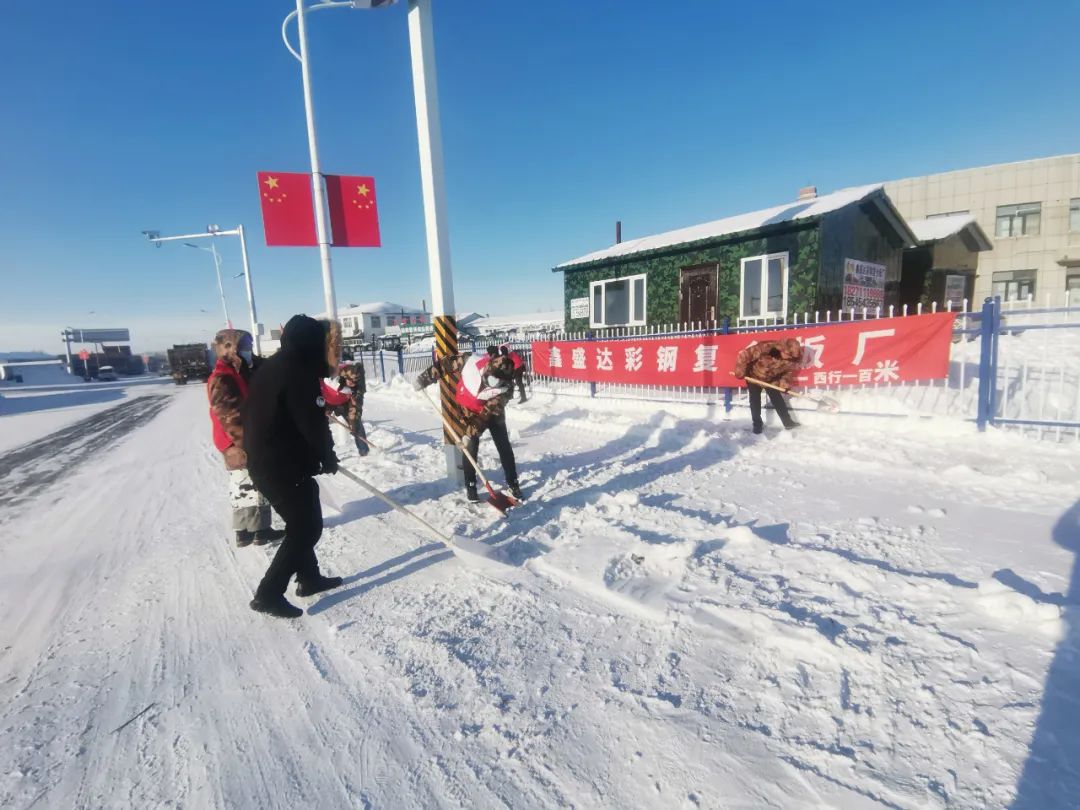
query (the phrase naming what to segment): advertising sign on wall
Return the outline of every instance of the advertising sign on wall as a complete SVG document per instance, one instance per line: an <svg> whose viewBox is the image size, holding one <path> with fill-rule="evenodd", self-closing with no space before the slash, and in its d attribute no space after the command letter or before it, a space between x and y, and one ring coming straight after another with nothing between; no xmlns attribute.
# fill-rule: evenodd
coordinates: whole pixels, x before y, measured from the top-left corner
<svg viewBox="0 0 1080 810"><path fill-rule="evenodd" d="M860 310L865 307L869 310L884 306L884 293L886 270L884 265L850 259L845 259L843 298L843 308Z"/></svg>
<svg viewBox="0 0 1080 810"><path fill-rule="evenodd" d="M578 318L589 318L589 300L586 296L579 298L570 299L570 317L575 319Z"/></svg>

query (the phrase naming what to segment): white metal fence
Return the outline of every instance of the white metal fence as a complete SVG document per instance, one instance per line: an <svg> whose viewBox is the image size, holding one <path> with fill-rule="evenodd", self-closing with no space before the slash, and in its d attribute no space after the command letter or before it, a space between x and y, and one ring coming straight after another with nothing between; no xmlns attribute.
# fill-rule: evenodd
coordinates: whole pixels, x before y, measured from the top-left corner
<svg viewBox="0 0 1080 810"><path fill-rule="evenodd" d="M1080 306L1037 309L1032 299L998 305L994 319L993 363L989 363L983 352L985 307L972 312L966 300L955 310L957 315L950 355L948 378L939 380L817 387L806 389L809 394L827 394L841 401L845 413L873 416L938 416L977 421L980 414L980 382L985 375L994 379L992 411L985 414L990 423L1037 437L1073 441L1080 439ZM664 339L681 336L757 332L773 329L811 328L840 322L870 320L883 317L916 317L924 313L923 306L912 308L797 313L789 322L775 320L764 326L727 328L719 322L659 325L568 333L531 335L508 344L525 357L532 389L562 396L720 404L731 410L748 406L745 389L629 385L581 382L532 374L532 340L573 340ZM383 351L362 354L368 377L387 381L397 373L412 379L433 362L432 352L410 353ZM462 337L458 339L461 352L485 351L485 339ZM951 304L932 305L925 312L954 311Z"/></svg>

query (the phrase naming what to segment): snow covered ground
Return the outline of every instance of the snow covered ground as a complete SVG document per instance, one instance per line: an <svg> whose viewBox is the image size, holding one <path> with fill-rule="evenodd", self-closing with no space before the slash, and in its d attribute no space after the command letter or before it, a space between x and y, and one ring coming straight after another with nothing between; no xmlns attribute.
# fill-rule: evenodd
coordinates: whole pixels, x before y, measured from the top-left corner
<svg viewBox="0 0 1080 810"><path fill-rule="evenodd" d="M0 727L0 807L746 807L1073 807L1080 792L1080 721L1077 716L1080 493L1076 448L975 431L965 424L821 417L797 432L754 437L743 421L725 422L704 406L538 398L509 412L527 502L503 520L487 506L469 506L443 483L441 435L424 401L399 382L368 396L369 437L385 451L362 460L341 446L345 464L440 527L491 545L496 563L454 555L340 476L324 480L327 529L319 548L324 570L347 577L343 589L306 601L307 617L288 623L253 614L245 605L268 560L265 550L228 544L225 472L211 447L202 387L172 391L158 414L72 464L50 484L36 487L0 474ZM490 442L484 439L484 464L497 468Z"/></svg>
<svg viewBox="0 0 1080 810"><path fill-rule="evenodd" d="M108 409L127 399L161 392L173 384L171 379L150 375L124 379L114 382L87 382L69 375L56 364L20 366L20 372L24 378L24 383L0 382L0 453L40 438Z"/></svg>

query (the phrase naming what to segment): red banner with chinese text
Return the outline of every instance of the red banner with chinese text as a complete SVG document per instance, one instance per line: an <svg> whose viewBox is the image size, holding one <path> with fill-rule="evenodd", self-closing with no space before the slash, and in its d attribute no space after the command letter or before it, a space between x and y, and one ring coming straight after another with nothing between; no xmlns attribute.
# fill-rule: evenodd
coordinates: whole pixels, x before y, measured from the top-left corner
<svg viewBox="0 0 1080 810"><path fill-rule="evenodd" d="M878 384L947 378L950 349L955 313L938 313L917 316L868 320L726 335L663 336L583 341L533 342L533 374L586 382L634 385L721 388L745 385L731 375L739 351L756 342L796 337L804 347L802 368L796 378L799 386Z"/></svg>

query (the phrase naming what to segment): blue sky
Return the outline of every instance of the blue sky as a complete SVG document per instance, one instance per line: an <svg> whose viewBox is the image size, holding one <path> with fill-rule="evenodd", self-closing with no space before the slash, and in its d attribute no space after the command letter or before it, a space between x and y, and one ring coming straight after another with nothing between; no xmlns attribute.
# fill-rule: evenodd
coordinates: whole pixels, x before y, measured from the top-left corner
<svg viewBox="0 0 1080 810"><path fill-rule="evenodd" d="M435 24L457 309L503 314L559 308L562 284L552 265L611 243L616 218L629 238L780 203L808 183L826 191L849 185L1080 150L1079 54L1071 38L1080 27L1080 2L829 3L607 0L435 0ZM305 171L308 163L299 68L280 42L280 21L294 6L287 0L55 3L8 0L0 89L0 183L5 199L0 225L0 349L58 349L63 326L131 326L138 350L207 337L218 327L218 300L210 256L181 246L151 248L139 233L148 227L175 233L246 224L261 320L275 325L296 312L322 309L317 250L263 246L255 175L258 170ZM404 1L387 12L323 11L309 22L323 170L376 176L384 247L334 251L339 303L385 300L417 305L429 296ZM227 293L238 322L245 309L241 280L229 280ZM221 244L227 275L241 269L234 239Z"/></svg>

